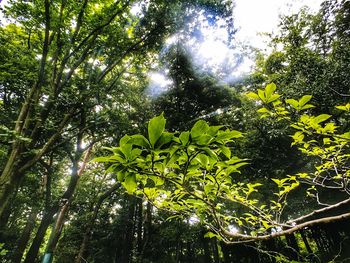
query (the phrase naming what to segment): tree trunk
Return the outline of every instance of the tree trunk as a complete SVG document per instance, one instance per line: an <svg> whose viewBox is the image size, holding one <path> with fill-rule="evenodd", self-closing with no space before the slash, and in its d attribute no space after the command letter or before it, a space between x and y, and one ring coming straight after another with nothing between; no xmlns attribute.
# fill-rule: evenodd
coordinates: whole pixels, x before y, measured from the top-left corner
<svg viewBox="0 0 350 263"><path fill-rule="evenodd" d="M11 213L11 205L8 205L4 210L0 219L0 240L4 240L5 238L4 233L6 229ZM16 194L14 194L12 198L12 200L14 200L16 196ZM11 199L10 202L11 204Z"/></svg>
<svg viewBox="0 0 350 263"><path fill-rule="evenodd" d="M218 243L216 238L213 238L211 243L212 245L213 252L214 258L214 262L216 263L220 263L220 259L218 251Z"/></svg>
<svg viewBox="0 0 350 263"><path fill-rule="evenodd" d="M84 254L92 231L94 227L98 214L100 208L104 200L107 198L115 191L120 187L120 183L115 183L114 185L100 196L95 206L93 211L93 215L88 226L83 238L78 254L75 259L75 263L80 263L82 258L84 258Z"/></svg>
<svg viewBox="0 0 350 263"><path fill-rule="evenodd" d="M211 259L209 244L207 243L211 240L209 238L205 238L204 236L206 232L206 231L204 228L201 232L201 239L204 253L204 257L203 262L206 263L210 263L212 262Z"/></svg>
<svg viewBox="0 0 350 263"><path fill-rule="evenodd" d="M135 227L134 228L135 219L134 221L135 212L135 208L136 202L135 197L131 196L127 196L127 203L125 208L128 210L127 214L124 220L125 220L125 227L123 233L123 238L116 243L118 243L122 242L120 247L120 245L119 244L116 250L115 262L122 263L128 263L131 261L132 255L134 237L134 233ZM117 238L120 239L120 237Z"/></svg>
<svg viewBox="0 0 350 263"><path fill-rule="evenodd" d="M305 230L301 230L300 232L302 239L309 254L312 254L313 252L311 248L307 239L307 237L305 233Z"/></svg>
<svg viewBox="0 0 350 263"><path fill-rule="evenodd" d="M66 213L70 204L71 204L71 200L70 198L62 207L58 215L55 223L51 232L49 240L46 247L44 256L42 262L43 263L51 263L53 259L54 252L56 248L62 229Z"/></svg>
<svg viewBox="0 0 350 263"><path fill-rule="evenodd" d="M147 202L147 203L144 220L144 224L143 243L143 247L141 252L140 257L143 258L147 249L148 244L151 239L152 233L152 204L149 202Z"/></svg>
<svg viewBox="0 0 350 263"><path fill-rule="evenodd" d="M295 236L293 232L292 234L286 235L286 240L289 247L290 253L291 258L294 260L299 260L299 252L300 252L298 244Z"/></svg>
<svg viewBox="0 0 350 263"><path fill-rule="evenodd" d="M51 263L53 259L54 252L57 246L63 227L65 217L74 198L74 194L79 180L84 171L90 155L92 148L92 144L87 150L83 159L80 169L78 169L78 165L82 152L80 148L82 136L82 133L78 135L77 144L77 150L73 163L71 179L67 189L64 194L62 200L65 202L61 208L58 215L55 223L51 231L50 237L48 242L46 246L45 253L43 258L42 263Z"/></svg>
<svg viewBox="0 0 350 263"><path fill-rule="evenodd" d="M11 152L10 156L2 173L0 179L0 220L3 220L5 211L9 204L9 201L18 186L20 181L20 177L19 176L15 176L14 173L16 161L18 161L18 157L20 152L19 147L15 147ZM2 222L0 222L0 226L1 225L5 224Z"/></svg>
<svg viewBox="0 0 350 263"><path fill-rule="evenodd" d="M143 248L143 201L142 199L138 199L137 206L137 212L136 219L137 224L136 226L137 240L136 249L137 247L137 252L139 259L143 258L141 256Z"/></svg>
<svg viewBox="0 0 350 263"><path fill-rule="evenodd" d="M58 206L54 206L56 207L51 207L44 215L41 222L36 234L36 235L33 240L30 248L28 252L24 261L24 263L31 263L35 262L39 249L44 238L48 227L52 223L54 215L56 214L59 208Z"/></svg>
<svg viewBox="0 0 350 263"><path fill-rule="evenodd" d="M36 220L39 210L38 208L34 208L30 214L28 218L27 223L24 229L23 230L16 249L13 256L13 263L20 263L22 259L24 251L25 251L27 245L30 238L30 236L35 226Z"/></svg>

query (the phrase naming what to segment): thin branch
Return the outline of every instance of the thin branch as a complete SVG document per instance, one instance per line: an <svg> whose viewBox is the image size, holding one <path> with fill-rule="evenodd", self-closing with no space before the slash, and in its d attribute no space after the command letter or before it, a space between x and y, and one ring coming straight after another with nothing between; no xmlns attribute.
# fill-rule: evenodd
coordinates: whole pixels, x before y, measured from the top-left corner
<svg viewBox="0 0 350 263"><path fill-rule="evenodd" d="M316 210L308 214L295 219L289 220L287 223L289 224L302 222L306 219L319 214L324 213L344 205L349 204L350 204L350 198L343 201L339 202L335 204L318 210Z"/></svg>
<svg viewBox="0 0 350 263"><path fill-rule="evenodd" d="M236 241L232 241L238 243L242 243L242 241L249 242L264 240L267 240L281 236L291 234L295 232L304 228L314 226L314 225L325 224L338 221L344 220L350 218L350 213L345 213L343 214L335 216L327 217L326 217L319 219L308 221L285 230L280 231L272 233L267 235L255 236L248 235L236 233L234 234L222 228L221 230L223 234L229 237L238 240Z"/></svg>
<svg viewBox="0 0 350 263"><path fill-rule="evenodd" d="M58 127L57 126L57 130L50 138L38 153L31 159L20 168L19 171L21 173L28 169L32 166L38 161L39 161L42 156L48 152L53 144L54 144L61 134L62 131L67 123L74 114L72 112L65 115L65 116Z"/></svg>

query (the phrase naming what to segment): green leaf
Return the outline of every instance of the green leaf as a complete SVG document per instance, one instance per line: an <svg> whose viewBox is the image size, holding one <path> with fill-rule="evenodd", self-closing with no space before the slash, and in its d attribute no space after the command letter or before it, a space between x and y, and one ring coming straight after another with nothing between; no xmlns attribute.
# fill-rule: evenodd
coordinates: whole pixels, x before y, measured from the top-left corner
<svg viewBox="0 0 350 263"><path fill-rule="evenodd" d="M250 92L246 94L247 97L255 100L260 100L259 96L257 96L259 95L253 92Z"/></svg>
<svg viewBox="0 0 350 263"><path fill-rule="evenodd" d="M142 151L141 149L137 148L133 149L132 148L131 155L131 159L133 160L141 155Z"/></svg>
<svg viewBox="0 0 350 263"><path fill-rule="evenodd" d="M287 99L286 102L287 103L291 105L294 109L298 110L299 109L299 105L298 101L297 101L293 99Z"/></svg>
<svg viewBox="0 0 350 263"><path fill-rule="evenodd" d="M202 166L203 167L205 168L208 164L209 163L209 159L207 155L203 154L199 154L196 158Z"/></svg>
<svg viewBox="0 0 350 263"><path fill-rule="evenodd" d="M344 139L350 140L350 131L345 133L339 136Z"/></svg>
<svg viewBox="0 0 350 263"><path fill-rule="evenodd" d="M271 227L268 223L267 221L263 220L261 221L264 227L264 228L269 229Z"/></svg>
<svg viewBox="0 0 350 263"><path fill-rule="evenodd" d="M204 236L206 238L213 238L217 237L217 235L211 232L207 232Z"/></svg>
<svg viewBox="0 0 350 263"><path fill-rule="evenodd" d="M264 107L259 109L258 108L257 112L262 113L270 113L270 111L266 108Z"/></svg>
<svg viewBox="0 0 350 263"><path fill-rule="evenodd" d="M136 178L135 174L128 174L127 176L126 174L125 181L122 183L123 185L126 189L129 194L130 194L134 193L137 187Z"/></svg>
<svg viewBox="0 0 350 263"><path fill-rule="evenodd" d="M227 147L223 145L220 145L219 147L222 153L229 159L231 158L231 150Z"/></svg>
<svg viewBox="0 0 350 263"><path fill-rule="evenodd" d="M182 145L184 146L188 143L190 134L190 132L188 131L184 132L182 132L179 137L180 140Z"/></svg>
<svg viewBox="0 0 350 263"><path fill-rule="evenodd" d="M282 184L281 180L274 178L271 179L271 180L276 183L278 187L281 187L283 183Z"/></svg>
<svg viewBox="0 0 350 263"><path fill-rule="evenodd" d="M167 132L163 132L159 139L158 140L156 144L156 147L154 148L159 148L168 143L171 142L174 136L174 134L172 133Z"/></svg>
<svg viewBox="0 0 350 263"><path fill-rule="evenodd" d="M126 159L129 159L127 160L131 159L132 145L130 144L124 144L120 146L120 149L124 155Z"/></svg>
<svg viewBox="0 0 350 263"><path fill-rule="evenodd" d="M126 135L125 135L120 139L119 144L121 146L127 144L128 144L131 138L130 136Z"/></svg>
<svg viewBox="0 0 350 263"><path fill-rule="evenodd" d="M208 145L213 137L207 134L204 134L200 135L200 136L196 138L195 142L199 145L201 146L205 146Z"/></svg>
<svg viewBox="0 0 350 263"><path fill-rule="evenodd" d="M162 114L158 116L153 118L149 121L148 128L148 132L149 140L151 144L152 147L155 147L154 146L157 141L161 136L164 131L166 121L163 115L164 114Z"/></svg>
<svg viewBox="0 0 350 263"><path fill-rule="evenodd" d="M218 131L224 126L210 126L207 132L209 135L213 136L213 137L217 135Z"/></svg>
<svg viewBox="0 0 350 263"><path fill-rule="evenodd" d="M263 90L259 89L258 90L258 95L262 102L263 101L265 104L267 101L267 100L265 96L265 92Z"/></svg>
<svg viewBox="0 0 350 263"><path fill-rule="evenodd" d="M209 125L203 120L198 120L194 125L191 130L191 137L194 139L205 133L206 133L209 128Z"/></svg>
<svg viewBox="0 0 350 263"><path fill-rule="evenodd" d="M348 103L345 105L336 106L337 109L345 111L350 112L350 103Z"/></svg>
<svg viewBox="0 0 350 263"><path fill-rule="evenodd" d="M305 110L310 108L314 108L315 106L311 104L307 104L303 106L299 109L301 110Z"/></svg>
<svg viewBox="0 0 350 263"><path fill-rule="evenodd" d="M146 148L149 148L150 146L150 145L147 139L142 135L137 134L130 137L130 142L131 144Z"/></svg>
<svg viewBox="0 0 350 263"><path fill-rule="evenodd" d="M313 119L313 123L314 122L318 124L325 121L331 117L331 115L326 114L323 114L319 115Z"/></svg>
<svg viewBox="0 0 350 263"><path fill-rule="evenodd" d="M117 179L119 182L123 182L125 178L128 173L126 169L124 168L118 172L117 173Z"/></svg>
<svg viewBox="0 0 350 263"><path fill-rule="evenodd" d="M271 83L267 85L265 89L266 100L267 98L268 100L276 89L276 85L273 83Z"/></svg>
<svg viewBox="0 0 350 263"><path fill-rule="evenodd" d="M212 158L212 159L217 160L218 158L215 152L209 148L206 147L202 149Z"/></svg>
<svg viewBox="0 0 350 263"><path fill-rule="evenodd" d="M105 163L111 162L110 161L110 156L100 156L102 157L97 157L92 160L92 162Z"/></svg>
<svg viewBox="0 0 350 263"><path fill-rule="evenodd" d="M281 95L277 94L273 94L272 96L267 99L266 103L270 103L277 100L277 99L281 97Z"/></svg>
<svg viewBox="0 0 350 263"><path fill-rule="evenodd" d="M304 95L299 101L298 103L301 109L307 102L309 102L311 100L312 96L313 95Z"/></svg>
<svg viewBox="0 0 350 263"><path fill-rule="evenodd" d="M241 132L234 130L227 130L225 131L219 131L216 137L216 140L229 140L235 138L239 138L243 137L243 134Z"/></svg>
<svg viewBox="0 0 350 263"><path fill-rule="evenodd" d="M208 195L212 192L215 187L214 185L208 183L204 185L204 192Z"/></svg>

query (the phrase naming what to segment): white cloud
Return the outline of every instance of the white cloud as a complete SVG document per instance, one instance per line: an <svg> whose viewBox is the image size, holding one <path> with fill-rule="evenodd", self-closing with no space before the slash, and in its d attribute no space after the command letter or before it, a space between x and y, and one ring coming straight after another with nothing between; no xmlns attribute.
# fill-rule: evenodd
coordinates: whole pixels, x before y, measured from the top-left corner
<svg viewBox="0 0 350 263"><path fill-rule="evenodd" d="M236 40L244 42L257 48L265 48L264 37L258 34L262 32L272 33L277 31L279 20L279 16L298 12L303 6L307 6L313 13L318 10L323 0L247 0L236 0L236 6L234 9L235 25L239 30L236 35Z"/></svg>

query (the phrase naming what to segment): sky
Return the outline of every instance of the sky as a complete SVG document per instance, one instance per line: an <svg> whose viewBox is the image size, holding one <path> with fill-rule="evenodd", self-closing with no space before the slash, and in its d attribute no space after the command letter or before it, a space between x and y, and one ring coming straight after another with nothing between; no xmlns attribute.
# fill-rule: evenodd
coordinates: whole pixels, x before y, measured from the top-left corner
<svg viewBox="0 0 350 263"><path fill-rule="evenodd" d="M303 6L308 6L311 12L316 12L319 8L323 0L235 0L236 5L233 11L235 19L235 25L239 30L236 35L236 38L241 41L245 41L255 47L261 48L265 48L264 39L263 37L258 35L259 32L276 32L279 21L279 16L282 14L290 14L298 12Z"/></svg>
<svg viewBox="0 0 350 263"><path fill-rule="evenodd" d="M227 31L214 26L203 25L202 32L205 37L204 41L199 43L190 42L187 47L191 54L194 62L198 67L209 71L215 75L222 81L227 83L231 83L250 72L255 64L253 54L244 54L250 52L243 49L244 46L248 46L269 52L267 45L269 38L259 33L278 33L279 16L297 13L302 7L307 6L311 12L317 12L323 0L235 0L235 7L233 10L235 28L239 30L235 35L236 46L230 48L225 41L227 38ZM165 91L170 87L172 82L162 73L152 71L150 74L150 86L149 90L151 96L156 96ZM173 35L168 40L168 44L175 43ZM225 76L221 73L225 72Z"/></svg>

